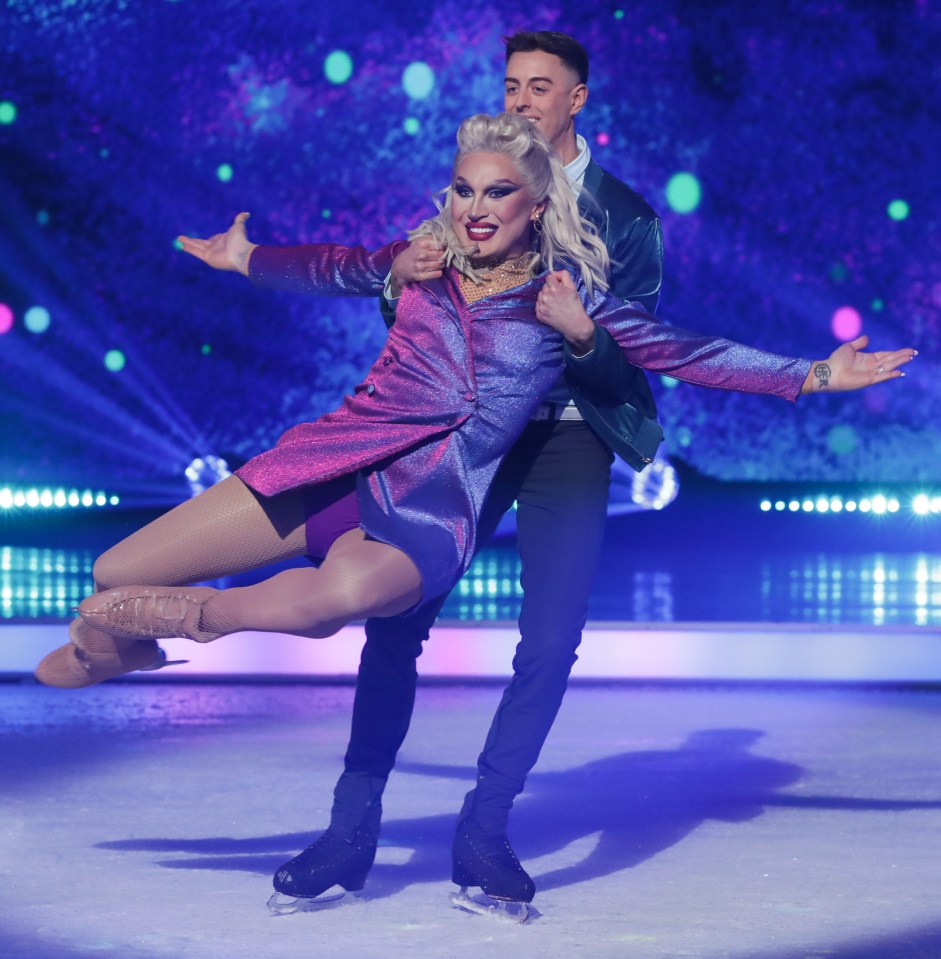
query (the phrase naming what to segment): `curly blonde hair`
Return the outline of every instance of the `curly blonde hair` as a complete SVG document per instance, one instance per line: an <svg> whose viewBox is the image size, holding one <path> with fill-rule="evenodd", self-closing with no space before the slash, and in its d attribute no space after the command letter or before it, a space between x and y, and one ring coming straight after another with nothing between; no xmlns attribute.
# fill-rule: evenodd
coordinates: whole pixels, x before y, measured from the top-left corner
<svg viewBox="0 0 941 959"><path fill-rule="evenodd" d="M494 116L479 114L463 120L457 134L458 147L452 170L452 183L444 192L445 197L437 215L424 221L408 235L411 240L428 236L445 249L445 264L453 267L476 282L480 280L469 255L454 232L450 213L454 176L464 158L475 153L498 153L510 157L535 204L547 202L540 220L542 229L533 236L533 260L529 272L534 275L544 269L555 270L571 264L579 271L590 295L608 290L609 257L606 248L591 223L580 216L575 199L560 159L546 138L531 121L515 115L503 113Z"/></svg>

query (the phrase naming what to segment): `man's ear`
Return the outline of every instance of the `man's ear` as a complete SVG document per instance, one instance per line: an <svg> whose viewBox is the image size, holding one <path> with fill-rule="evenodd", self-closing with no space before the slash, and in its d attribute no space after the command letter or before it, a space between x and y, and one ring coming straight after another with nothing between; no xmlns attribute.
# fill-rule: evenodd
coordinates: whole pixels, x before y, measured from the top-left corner
<svg viewBox="0 0 941 959"><path fill-rule="evenodd" d="M587 85L583 83L579 83L573 89L571 93L571 106L570 115L574 116L582 110L588 98L588 90Z"/></svg>

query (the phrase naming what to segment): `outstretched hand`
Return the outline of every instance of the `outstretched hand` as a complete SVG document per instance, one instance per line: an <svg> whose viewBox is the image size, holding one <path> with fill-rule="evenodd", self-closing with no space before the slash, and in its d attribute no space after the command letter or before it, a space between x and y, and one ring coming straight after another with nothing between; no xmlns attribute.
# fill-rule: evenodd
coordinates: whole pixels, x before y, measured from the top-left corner
<svg viewBox="0 0 941 959"><path fill-rule="evenodd" d="M239 272L248 276L248 261L252 251L257 245L248 241L245 224L251 214L243 212L238 214L227 231L213 236L208 239L201 239L181 235L177 238L183 250L206 263L214 269Z"/></svg>
<svg viewBox="0 0 941 959"><path fill-rule="evenodd" d="M855 390L906 375L898 367L909 362L917 355L917 351L909 348L892 351L861 352L869 343L868 336L863 335L838 347L827 360L813 362L801 392L834 392Z"/></svg>

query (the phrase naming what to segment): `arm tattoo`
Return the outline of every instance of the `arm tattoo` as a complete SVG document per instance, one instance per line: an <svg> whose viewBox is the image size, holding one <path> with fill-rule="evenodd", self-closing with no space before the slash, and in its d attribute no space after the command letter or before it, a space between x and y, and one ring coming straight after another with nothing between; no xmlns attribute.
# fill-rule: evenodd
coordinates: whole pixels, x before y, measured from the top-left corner
<svg viewBox="0 0 941 959"><path fill-rule="evenodd" d="M817 386L818 390L823 390L828 387L830 378L832 371L828 364L824 363L819 363L814 368L814 377L817 382Z"/></svg>

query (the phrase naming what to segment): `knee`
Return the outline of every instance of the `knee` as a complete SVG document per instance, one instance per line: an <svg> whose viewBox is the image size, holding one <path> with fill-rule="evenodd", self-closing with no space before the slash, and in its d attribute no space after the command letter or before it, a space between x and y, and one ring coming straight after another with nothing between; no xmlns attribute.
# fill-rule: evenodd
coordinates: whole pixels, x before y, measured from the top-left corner
<svg viewBox="0 0 941 959"><path fill-rule="evenodd" d="M96 589L100 591L120 586L137 585L126 578L128 566L119 562L114 554L116 550L112 548L101 555L94 563L92 572ZM122 578L122 569L125 574Z"/></svg>

